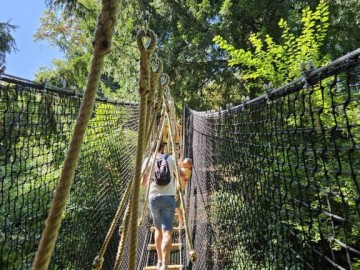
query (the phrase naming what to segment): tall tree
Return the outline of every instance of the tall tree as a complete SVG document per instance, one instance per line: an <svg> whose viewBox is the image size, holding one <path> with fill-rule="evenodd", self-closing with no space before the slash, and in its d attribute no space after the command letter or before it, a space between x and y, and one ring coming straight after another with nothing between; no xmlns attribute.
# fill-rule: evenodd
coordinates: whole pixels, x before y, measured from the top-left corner
<svg viewBox="0 0 360 270"><path fill-rule="evenodd" d="M63 51L65 58L60 60L58 58L52 61L53 67L42 67L35 78L38 80L44 80L54 85L65 87L73 87L77 89L83 89L85 86L91 60L93 33L95 29L97 15L100 9L100 5L98 1L94 0L82 0L78 2L79 8L73 9L73 6L65 6L65 0L63 7L56 6L54 1L50 9L46 11L41 19L41 26L34 35L35 40L46 40ZM121 10L120 19L122 23L118 25L113 38L113 48L109 55L106 57L100 87L99 95L111 98L132 99L136 99L136 91L137 63L138 55L135 44L136 25L136 13L133 5L126 5Z"/></svg>
<svg viewBox="0 0 360 270"><path fill-rule="evenodd" d="M164 63L164 71L168 73L172 81L171 88L172 94L178 102L184 100L194 109L208 109L224 105L229 102L237 103L246 92L241 86L237 73L239 66L227 66L228 55L213 42L213 36L220 35L237 49L253 50L249 37L255 33L262 35L269 34L275 43L280 43L282 30L278 25L280 19L287 21L289 30L296 35L302 34L298 22L301 18L302 11L310 6L313 10L320 1L294 0L285 1L279 0L226 0L218 1L212 0L160 1L126 0L120 8L119 20L114 39L114 48L106 60L100 94L112 97L136 97L137 79L137 64L138 54L135 44L136 31L145 25L140 13L149 12L148 26L157 34L159 39L157 53ZM54 73L53 78L58 78L58 84L82 88L86 79L88 67L86 63L90 61L92 35L99 7L98 0L47 0L52 12L58 12L58 24L51 24L51 30L46 35L46 23L38 30L43 32L42 38L50 40L54 45L67 50L65 60L54 63L55 70L43 69L41 75L46 77ZM330 15L329 33L320 52L324 55L329 54L334 58L356 47L360 38L354 33L358 28L351 29L352 25L358 26L360 5L357 0L329 1ZM71 42L72 38L83 38L83 46L75 46L76 42ZM66 25L66 36L60 31L65 29L55 25ZM63 23L65 17L74 23ZM49 16L47 20L56 20Z"/></svg>
<svg viewBox="0 0 360 270"><path fill-rule="evenodd" d="M16 30L19 27L14 25L10 24L10 20L6 22L0 22L0 68L5 62L6 64L6 54L9 53L17 51L15 39L13 37L11 32Z"/></svg>
<svg viewBox="0 0 360 270"><path fill-rule="evenodd" d="M172 87L174 96L178 100L185 99L193 107L204 109L208 106L201 101L207 96L219 91L223 93L223 100L216 105L223 105L236 97L240 97L242 90L238 89L239 80L234 75L234 68L227 66L224 54L212 41L213 37L220 33L239 46L249 47L248 38L251 32L264 32L273 31L275 35L280 36L280 30L276 28L276 22L283 16L289 14L290 5L277 0L273 1L264 0L258 1L247 0L237 1L214 1L205 0L201 1L154 1L143 5L151 14L151 26L159 36L160 42L160 56L165 59L165 68L175 83Z"/></svg>
<svg viewBox="0 0 360 270"><path fill-rule="evenodd" d="M331 55L333 59L337 58L347 53L360 47L360 1L356 0L338 0L334 1L328 1L329 5L330 15L330 20L331 26L325 42L328 45L322 50Z"/></svg>
<svg viewBox="0 0 360 270"><path fill-rule="evenodd" d="M327 63L329 59L329 55L322 55L320 49L324 42L329 26L329 6L322 0L313 12L309 7L303 9L301 19L301 27L299 22L300 33L298 35L294 34L288 23L282 19L279 22L279 26L282 30L281 43L278 44L274 42L274 38L267 34L256 33L250 34L249 41L252 46L251 50L237 49L221 36L217 36L213 39L221 48L228 52L230 57L229 62L229 66L237 66L241 68L240 73L236 75L241 77L242 85L246 90L252 99L263 92L262 85L271 82L274 87L278 87L295 79L301 76L301 72L300 63L312 60L315 66L321 66Z"/></svg>

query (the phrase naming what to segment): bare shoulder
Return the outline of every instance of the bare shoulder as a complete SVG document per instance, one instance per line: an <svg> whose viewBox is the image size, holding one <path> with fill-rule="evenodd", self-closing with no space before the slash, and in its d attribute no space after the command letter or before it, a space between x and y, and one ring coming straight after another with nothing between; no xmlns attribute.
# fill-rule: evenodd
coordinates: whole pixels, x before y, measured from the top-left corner
<svg viewBox="0 0 360 270"><path fill-rule="evenodd" d="M169 165L174 166L175 166L175 160L173 156L171 155L169 155L167 159L167 160L169 164Z"/></svg>

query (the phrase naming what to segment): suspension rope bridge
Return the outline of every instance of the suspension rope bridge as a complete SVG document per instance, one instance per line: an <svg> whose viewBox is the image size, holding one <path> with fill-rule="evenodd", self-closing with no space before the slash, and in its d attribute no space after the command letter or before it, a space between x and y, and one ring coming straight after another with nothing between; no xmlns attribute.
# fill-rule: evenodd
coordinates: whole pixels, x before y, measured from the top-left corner
<svg viewBox="0 0 360 270"><path fill-rule="evenodd" d="M267 88L263 96L223 110L204 112L198 112L185 107L182 121L184 141L182 155L193 159L193 172L184 195L178 192L185 228L176 227L169 269L360 269L360 184L358 178L360 170L360 82L360 48L324 67L303 71L305 76L278 89ZM1 189L0 194L0 269L157 269L152 222L146 207L148 191L140 188L141 166L145 153L153 153L160 141L166 122L169 134L169 148L177 161L178 154L175 142L176 120L174 104L168 92L169 77L163 73L163 64L154 52L156 48L156 34L149 29L139 30L137 43L140 53L139 103L117 102L96 98L102 61L110 49L113 26L116 22L117 1L105 1L96 32L94 44L94 57L87 87L84 94L26 80L5 74L0 74L0 166ZM176 166L176 182L180 188L180 175ZM144 46L144 37L150 37L150 43ZM157 142L153 147L146 148L152 140Z"/></svg>
<svg viewBox="0 0 360 270"><path fill-rule="evenodd" d="M188 234L182 232L174 238L182 247L172 253L171 264L184 269L283 269L290 267L297 269L357 269L360 255L359 242L359 145L360 51L358 50L326 66L309 72L307 76L280 88L267 90L262 97L220 111L198 112L185 108L183 117L184 155L193 159L193 173L182 202L188 221ZM30 269L53 195L80 106L81 94L74 91L49 86L2 74L0 78L1 144L1 222L0 269ZM127 195L133 181L139 113L139 103L117 102L97 98L83 142L82 151L65 211L62 217L62 224L49 267L51 269L90 269L95 258L102 257L102 269L113 269L120 241L123 255L117 269L127 269L130 239L124 240ZM152 250L153 232L151 219L144 209L146 192L141 190L141 225L137 227L137 268L141 269L156 264L156 256ZM161 117L152 138L159 140L159 131L164 127L165 117ZM112 225L113 235L107 237L107 230L114 221L114 212L120 224ZM192 249L197 251L198 260L193 263L189 253ZM164 103L160 115L167 115ZM188 236L194 247L187 245ZM105 238L107 247L102 250Z"/></svg>

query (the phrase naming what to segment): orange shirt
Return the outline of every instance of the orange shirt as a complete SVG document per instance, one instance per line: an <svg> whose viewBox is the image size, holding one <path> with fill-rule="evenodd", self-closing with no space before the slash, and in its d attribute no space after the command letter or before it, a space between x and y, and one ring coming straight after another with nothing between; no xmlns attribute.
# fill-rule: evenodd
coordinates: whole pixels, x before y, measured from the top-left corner
<svg viewBox="0 0 360 270"><path fill-rule="evenodd" d="M189 181L191 177L192 169L192 168L189 164L181 162L180 165L180 170L186 175L181 177L181 190L184 191L186 186L187 181Z"/></svg>

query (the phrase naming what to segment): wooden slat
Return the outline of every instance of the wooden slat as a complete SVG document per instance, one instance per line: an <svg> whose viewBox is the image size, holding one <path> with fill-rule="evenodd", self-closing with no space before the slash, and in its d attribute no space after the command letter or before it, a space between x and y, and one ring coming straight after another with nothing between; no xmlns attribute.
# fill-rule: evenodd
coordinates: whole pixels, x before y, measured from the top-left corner
<svg viewBox="0 0 360 270"><path fill-rule="evenodd" d="M172 243L171 248L171 249L178 250L182 247L182 244L180 243ZM148 250L156 250L156 245L154 244L148 244Z"/></svg>
<svg viewBox="0 0 360 270"><path fill-rule="evenodd" d="M180 229L180 227L173 227L173 231L175 231L184 230L184 227ZM155 231L155 227L153 225L151 228L150 226L150 231L153 232Z"/></svg>
<svg viewBox="0 0 360 270"><path fill-rule="evenodd" d="M167 268L169 270L181 270L183 269L183 265L168 265ZM158 269L157 266L147 266L142 269L146 270L156 270Z"/></svg>

